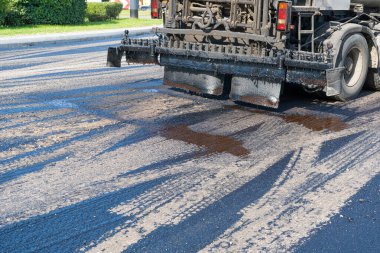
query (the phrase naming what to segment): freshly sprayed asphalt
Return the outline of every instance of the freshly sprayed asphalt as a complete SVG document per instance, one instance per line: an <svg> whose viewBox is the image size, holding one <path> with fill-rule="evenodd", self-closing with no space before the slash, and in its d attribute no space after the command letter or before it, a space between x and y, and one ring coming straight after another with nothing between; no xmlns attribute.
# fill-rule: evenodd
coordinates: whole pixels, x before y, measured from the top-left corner
<svg viewBox="0 0 380 253"><path fill-rule="evenodd" d="M105 68L107 46L119 44L111 40L94 41L16 48L0 51L0 252L72 252L76 251L111 252L378 252L380 246L380 93L364 91L358 99L346 103L330 101L306 94L294 88L286 90L279 109L275 111L239 105L227 100L214 100L177 91L162 85L163 68L156 66L123 64L122 68Z"/></svg>

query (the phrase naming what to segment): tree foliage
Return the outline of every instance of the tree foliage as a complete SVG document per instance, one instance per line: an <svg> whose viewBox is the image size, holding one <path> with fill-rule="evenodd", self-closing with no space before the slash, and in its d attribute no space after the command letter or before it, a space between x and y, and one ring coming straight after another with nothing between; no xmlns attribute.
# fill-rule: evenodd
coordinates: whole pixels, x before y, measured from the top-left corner
<svg viewBox="0 0 380 253"><path fill-rule="evenodd" d="M4 24L5 19L9 11L10 7L10 0L0 0L0 25Z"/></svg>

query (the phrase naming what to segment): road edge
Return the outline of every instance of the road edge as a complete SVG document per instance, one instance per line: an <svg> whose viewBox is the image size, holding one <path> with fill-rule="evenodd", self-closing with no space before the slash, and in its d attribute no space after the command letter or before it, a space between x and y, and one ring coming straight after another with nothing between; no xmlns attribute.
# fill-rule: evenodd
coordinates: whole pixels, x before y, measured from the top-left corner
<svg viewBox="0 0 380 253"><path fill-rule="evenodd" d="M151 32L152 28L150 25L150 27L117 29L98 31L85 32L81 33L78 32L72 33L48 34L44 35L33 35L13 36L0 38L0 49L9 49L19 47L23 47L39 45L57 44L69 42L89 41L94 40L108 39L117 38L121 39L124 34L124 30L129 30L129 36L136 36L148 34Z"/></svg>

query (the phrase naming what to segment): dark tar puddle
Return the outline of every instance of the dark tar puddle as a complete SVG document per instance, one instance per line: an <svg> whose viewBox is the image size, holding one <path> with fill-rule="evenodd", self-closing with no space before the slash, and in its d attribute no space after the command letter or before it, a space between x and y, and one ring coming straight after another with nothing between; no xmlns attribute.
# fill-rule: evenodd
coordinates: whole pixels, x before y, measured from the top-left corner
<svg viewBox="0 0 380 253"><path fill-rule="evenodd" d="M282 118L285 122L290 123L295 123L303 126L313 131L317 131L328 130L334 132L339 132L349 127L343 120L338 117L324 117L316 115L289 114L282 114L268 111L264 111L256 109L245 108L238 105L230 105L228 106L224 106L224 109L233 110L239 110L257 113L260 114L270 115Z"/></svg>
<svg viewBox="0 0 380 253"><path fill-rule="evenodd" d="M164 129L159 133L164 137L171 139L183 141L192 144L206 148L208 154L213 153L229 153L235 156L245 156L251 153L247 149L243 147L243 143L240 141L228 136L216 135L205 133L196 132L192 130L186 125L176 125L178 126L169 127Z"/></svg>
<svg viewBox="0 0 380 253"><path fill-rule="evenodd" d="M285 115L281 117L287 122L290 123L296 123L314 131L321 131L326 129L331 131L336 132L343 130L347 128L347 124L337 117L322 117L315 115Z"/></svg>

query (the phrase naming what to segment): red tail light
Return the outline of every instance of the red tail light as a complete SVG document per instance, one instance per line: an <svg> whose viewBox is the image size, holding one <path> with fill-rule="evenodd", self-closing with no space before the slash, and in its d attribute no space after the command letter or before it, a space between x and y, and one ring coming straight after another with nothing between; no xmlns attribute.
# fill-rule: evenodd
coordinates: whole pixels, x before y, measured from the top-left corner
<svg viewBox="0 0 380 253"><path fill-rule="evenodd" d="M151 0L151 18L159 18L158 1L160 0Z"/></svg>
<svg viewBox="0 0 380 253"><path fill-rule="evenodd" d="M289 6L288 2L279 2L277 12L278 10L277 25L277 30L282 31L287 31L288 29L288 22L289 10Z"/></svg>

